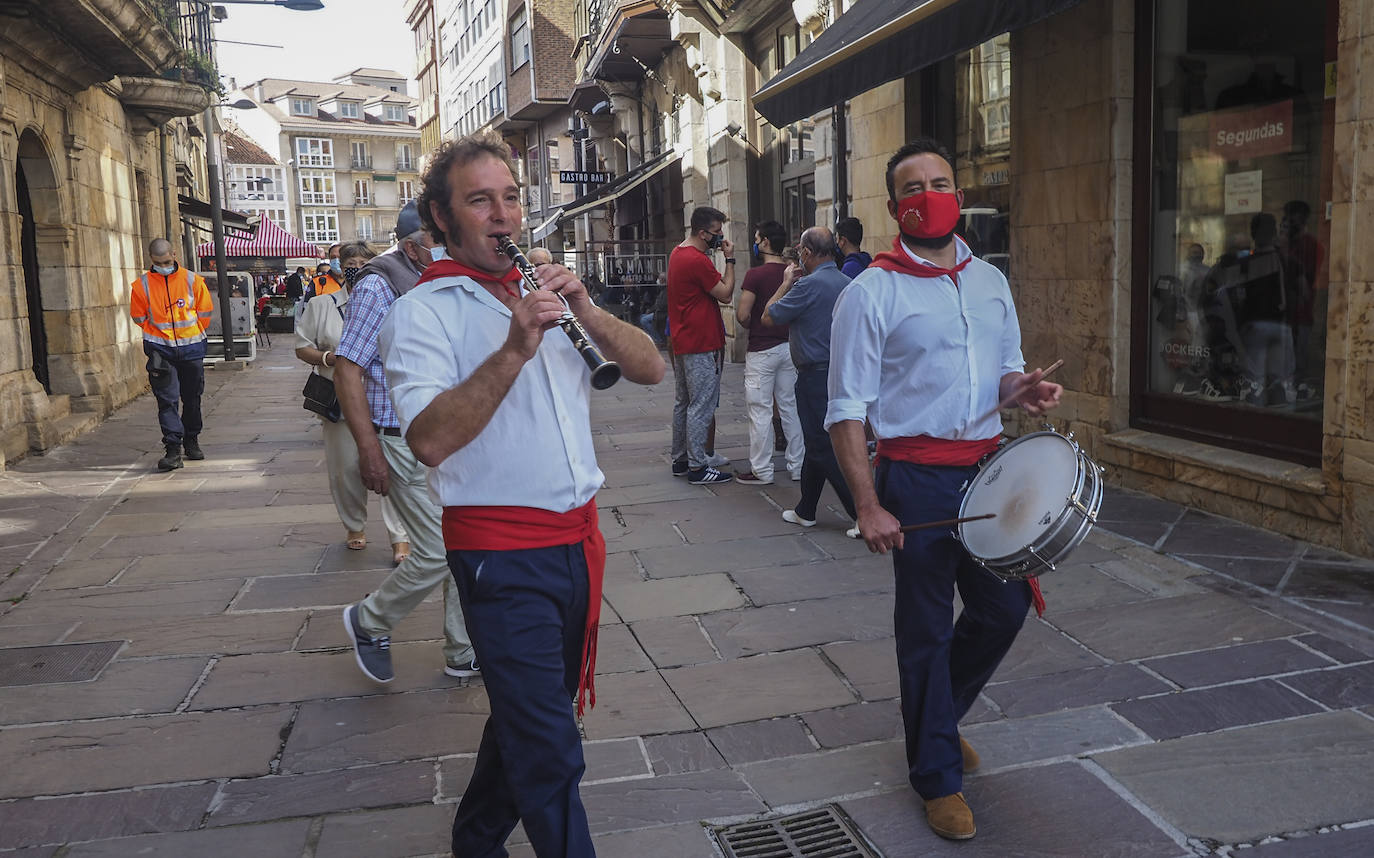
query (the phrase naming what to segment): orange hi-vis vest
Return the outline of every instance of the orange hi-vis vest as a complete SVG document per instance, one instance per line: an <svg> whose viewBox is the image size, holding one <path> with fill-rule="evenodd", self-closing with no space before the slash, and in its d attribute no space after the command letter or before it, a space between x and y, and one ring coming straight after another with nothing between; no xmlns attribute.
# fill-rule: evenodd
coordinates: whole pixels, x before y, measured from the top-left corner
<svg viewBox="0 0 1374 858"><path fill-rule="evenodd" d="M171 346L183 346L202 341L213 313L213 305L204 278L179 265L171 275L163 275L153 271L146 272L131 284L131 317L142 328L144 340Z"/></svg>
<svg viewBox="0 0 1374 858"><path fill-rule="evenodd" d="M315 296L328 295L341 290L344 286L330 274L317 275L314 279Z"/></svg>

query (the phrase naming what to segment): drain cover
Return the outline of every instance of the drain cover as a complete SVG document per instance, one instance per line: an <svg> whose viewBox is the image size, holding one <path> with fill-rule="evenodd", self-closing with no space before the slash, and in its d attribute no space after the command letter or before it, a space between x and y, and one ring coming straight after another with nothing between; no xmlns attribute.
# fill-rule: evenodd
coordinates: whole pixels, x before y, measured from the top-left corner
<svg viewBox="0 0 1374 858"><path fill-rule="evenodd" d="M0 687L84 681L95 677L123 646L123 641L104 642L0 649Z"/></svg>
<svg viewBox="0 0 1374 858"><path fill-rule="evenodd" d="M729 858L879 858L863 842L849 819L837 806L829 805L818 809L797 814L715 828L719 844Z"/></svg>

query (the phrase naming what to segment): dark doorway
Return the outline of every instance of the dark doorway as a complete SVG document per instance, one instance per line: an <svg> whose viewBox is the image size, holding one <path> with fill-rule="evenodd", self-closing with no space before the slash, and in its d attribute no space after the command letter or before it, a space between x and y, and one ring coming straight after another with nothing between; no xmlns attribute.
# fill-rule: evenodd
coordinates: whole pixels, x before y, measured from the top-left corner
<svg viewBox="0 0 1374 858"><path fill-rule="evenodd" d="M41 291L40 287L36 223L24 169L21 162L16 169L17 202L21 223L21 247L22 267L26 293L33 368L34 375L47 393L52 393L48 369L48 351Z"/></svg>

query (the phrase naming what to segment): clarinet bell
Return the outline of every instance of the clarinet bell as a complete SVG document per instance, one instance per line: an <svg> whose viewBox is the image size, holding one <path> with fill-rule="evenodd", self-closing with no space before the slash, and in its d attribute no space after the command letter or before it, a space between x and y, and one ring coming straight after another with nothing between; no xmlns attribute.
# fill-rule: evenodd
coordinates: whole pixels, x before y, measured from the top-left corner
<svg viewBox="0 0 1374 858"><path fill-rule="evenodd" d="M605 390L616 384L622 375L620 367L613 361L608 361L599 365L592 370L590 381L592 387L597 390Z"/></svg>

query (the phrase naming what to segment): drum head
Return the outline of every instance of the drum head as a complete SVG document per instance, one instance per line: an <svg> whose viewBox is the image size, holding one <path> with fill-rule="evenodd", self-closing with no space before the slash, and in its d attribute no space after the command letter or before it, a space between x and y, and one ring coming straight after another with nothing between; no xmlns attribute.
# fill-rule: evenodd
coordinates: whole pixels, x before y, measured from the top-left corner
<svg viewBox="0 0 1374 858"><path fill-rule="evenodd" d="M1008 557L1037 542L1064 511L1079 475L1078 454L1072 443L1060 435L1046 432L1027 436L1014 442L987 463L969 489L960 512L961 517L993 513L997 518L961 524L959 531L960 539L973 556L984 559L995 559Z"/></svg>

